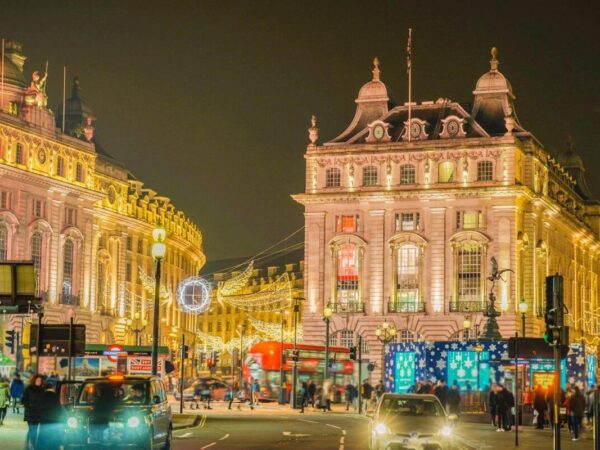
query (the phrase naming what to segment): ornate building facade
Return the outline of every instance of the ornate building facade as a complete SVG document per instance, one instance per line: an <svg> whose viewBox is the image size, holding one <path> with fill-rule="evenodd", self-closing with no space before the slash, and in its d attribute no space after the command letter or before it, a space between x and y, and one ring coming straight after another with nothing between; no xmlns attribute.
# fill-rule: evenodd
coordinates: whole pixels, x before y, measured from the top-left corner
<svg viewBox="0 0 600 450"><path fill-rule="evenodd" d="M151 339L154 263L150 253L153 228L160 223L167 231L167 252L163 265L162 282L166 288L161 307L161 344L174 347L184 332L194 335L198 318L181 312L174 297L179 281L188 276L197 274L205 261L200 230L183 212L176 209L169 199L148 188L101 147L94 132L95 117L82 97L78 78L73 81L72 92L66 102L64 122L61 104L56 115L46 106L45 77L35 72L30 85L26 82L24 68L25 59L20 44L8 41L6 45L0 110L0 260L32 260L37 268L39 293L44 299L44 323L68 323L70 317L86 325L88 342L150 345ZM22 321L15 317L5 317L5 326L20 329Z"/></svg>
<svg viewBox="0 0 600 450"><path fill-rule="evenodd" d="M499 69L499 62L494 48L489 70L476 82L472 104L462 104L445 98L417 103L393 105L375 59L372 79L359 90L354 119L336 139L318 145L318 130L314 116L306 152L306 191L292 197L305 207L305 298L304 325L306 342L322 343L324 334L323 310L328 304L333 308L332 331L351 337L361 334L368 344L370 359L379 362L382 346L374 331L384 321L395 324L399 340L441 340L473 337L484 328L483 312L489 291L490 258L495 257L500 268L512 269L496 287L500 332L507 338L521 328L519 302L527 302L526 325L528 336L541 336L544 329L544 281L547 274L563 274L571 337L595 346L600 339L599 304L598 296L600 208L586 187L583 162L570 145L555 158L517 119L513 87ZM462 323L473 324L467 331ZM379 377L379 363L374 374Z"/></svg>

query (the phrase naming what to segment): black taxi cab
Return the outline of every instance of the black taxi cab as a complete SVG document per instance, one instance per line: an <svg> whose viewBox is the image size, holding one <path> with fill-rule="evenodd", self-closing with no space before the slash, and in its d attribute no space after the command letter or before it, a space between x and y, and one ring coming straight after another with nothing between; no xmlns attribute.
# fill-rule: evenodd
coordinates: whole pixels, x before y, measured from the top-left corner
<svg viewBox="0 0 600 450"><path fill-rule="evenodd" d="M107 377L89 378L82 382L72 405L68 410L65 421L65 432L63 442L63 449L124 448L133 448L146 450L171 449L172 439L172 413L162 381L156 376L137 376L111 375Z"/></svg>

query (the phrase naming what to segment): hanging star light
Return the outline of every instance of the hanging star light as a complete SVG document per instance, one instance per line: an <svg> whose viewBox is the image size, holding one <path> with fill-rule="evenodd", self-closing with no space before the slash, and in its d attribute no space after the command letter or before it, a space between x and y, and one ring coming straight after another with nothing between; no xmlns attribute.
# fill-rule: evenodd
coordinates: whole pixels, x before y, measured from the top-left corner
<svg viewBox="0 0 600 450"><path fill-rule="evenodd" d="M208 282L202 278L193 276L185 279L180 283L177 292L177 301L183 311L192 314L200 314L207 310L211 302L211 288Z"/></svg>
<svg viewBox="0 0 600 450"><path fill-rule="evenodd" d="M147 274L145 272L141 266L138 266L138 272L140 281L146 291L150 294L154 295L155 287L155 280ZM172 298L172 294L169 288L162 284L160 286L159 297L163 302L163 304L171 304L173 299Z"/></svg>
<svg viewBox="0 0 600 450"><path fill-rule="evenodd" d="M251 316L248 316L248 319L254 329L265 336L270 339L277 340L281 340L281 323L275 323L262 321ZM294 330L284 329L283 332L283 340L286 342L292 342L294 339ZM297 325L297 334L296 336L297 340L302 341L303 337L303 327L299 322Z"/></svg>
<svg viewBox="0 0 600 450"><path fill-rule="evenodd" d="M274 282L268 284L266 287L255 293L243 294L238 292L237 294L223 295L223 290L219 287L217 294L218 302L223 302L245 311L254 311L267 309L273 311L280 311L289 307L291 300L291 281L287 272L278 277Z"/></svg>

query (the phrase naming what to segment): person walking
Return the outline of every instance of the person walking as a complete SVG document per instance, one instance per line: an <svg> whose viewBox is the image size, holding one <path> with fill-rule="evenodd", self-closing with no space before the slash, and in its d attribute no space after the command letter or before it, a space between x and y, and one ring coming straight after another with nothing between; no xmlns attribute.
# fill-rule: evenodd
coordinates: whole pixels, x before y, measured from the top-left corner
<svg viewBox="0 0 600 450"><path fill-rule="evenodd" d="M305 407L308 403L308 385L306 382L302 382L299 390L300 404L301 408L300 413L304 413L304 409Z"/></svg>
<svg viewBox="0 0 600 450"><path fill-rule="evenodd" d="M349 406L350 408L351 404L356 411L356 405L355 407L354 401L356 397L356 388L352 382L353 381L349 381L345 388L346 412L347 411L349 411Z"/></svg>
<svg viewBox="0 0 600 450"><path fill-rule="evenodd" d="M497 397L496 404L497 402L498 427L497 432L501 432L510 431L510 418L509 414L510 410L510 399L508 394L508 390L501 384L497 384L495 388L496 389Z"/></svg>
<svg viewBox="0 0 600 450"><path fill-rule="evenodd" d="M308 397L312 406L313 410L315 409L315 396L317 391L317 387L313 380L310 380L310 382L308 385Z"/></svg>
<svg viewBox="0 0 600 450"><path fill-rule="evenodd" d="M6 415L10 400L10 396L8 379L5 377L0 378L0 426L2 426Z"/></svg>
<svg viewBox="0 0 600 450"><path fill-rule="evenodd" d="M442 405L445 409L447 408L447 404L448 388L446 385L445 380L441 379L440 381L439 379L437 386L435 387L434 394L438 399Z"/></svg>
<svg viewBox="0 0 600 450"><path fill-rule="evenodd" d="M547 406L544 390L541 385L538 385L534 391L534 395L533 406L535 413L537 413L536 417L536 429L542 429L544 428Z"/></svg>
<svg viewBox="0 0 600 450"><path fill-rule="evenodd" d="M361 387L361 397L360 401L364 402L363 403L363 408L366 415L367 413L369 408L370 400L372 395L373 389L372 385L368 382L368 379L365 379Z"/></svg>
<svg viewBox="0 0 600 450"><path fill-rule="evenodd" d="M570 401L570 410L571 424L572 440L577 441L580 435L582 426L582 420L584 415L585 407L585 399L579 387L575 385Z"/></svg>
<svg viewBox="0 0 600 450"><path fill-rule="evenodd" d="M377 385L376 384L375 391L375 397L376 401L375 406L378 405L383 395L385 390L384 388L384 384L382 380L381 379Z"/></svg>
<svg viewBox="0 0 600 450"><path fill-rule="evenodd" d="M62 424L64 419L63 414L63 409L60 403L60 399L55 390L55 385L51 383L47 383L45 388L43 400L43 407L40 424L38 441L43 444L44 450L58 450L61 445L62 441L63 428Z"/></svg>
<svg viewBox="0 0 600 450"><path fill-rule="evenodd" d="M232 405L235 398L238 393L239 388L238 381L234 380L233 384L231 385L230 392L230 397L228 407L229 411L230 410L232 409Z"/></svg>
<svg viewBox="0 0 600 450"><path fill-rule="evenodd" d="M447 398L448 410L450 414L454 414L458 416L459 414L461 397L459 387L457 383L453 383L452 387L447 394Z"/></svg>
<svg viewBox="0 0 600 450"><path fill-rule="evenodd" d="M10 384L10 393L12 408L12 412L19 414L20 410L19 405L21 404L24 392L24 385L23 381L18 373L16 373L13 378Z"/></svg>
<svg viewBox="0 0 600 450"><path fill-rule="evenodd" d="M32 376L30 383L24 391L22 401L24 408L24 419L28 424L28 429L26 441L26 450L36 450L43 447L38 447L38 438L39 428L42 418L42 413L44 406L44 396L43 379L41 375L37 374Z"/></svg>

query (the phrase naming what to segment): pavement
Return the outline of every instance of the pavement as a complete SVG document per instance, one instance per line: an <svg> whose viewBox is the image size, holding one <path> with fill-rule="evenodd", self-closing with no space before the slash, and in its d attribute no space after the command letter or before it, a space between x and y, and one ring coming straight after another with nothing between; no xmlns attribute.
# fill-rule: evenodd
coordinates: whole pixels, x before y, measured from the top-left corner
<svg viewBox="0 0 600 450"><path fill-rule="evenodd" d="M304 414L293 410L288 405L262 404L252 410L245 404L238 409L236 403L231 411L224 402L212 402L212 409L190 410L186 408L183 415L174 414L174 450L278 450L282 449L299 450L364 450L368 448L368 417L351 412L346 412L343 406L333 404L333 411L324 413L307 407ZM515 432L497 433L489 423L476 423L477 418L464 415L455 430L459 450L507 450L515 447ZM26 432L26 425L22 420L22 416L9 413L4 425L0 429L0 449L5 450L22 450ZM528 426L520 427L520 450L541 450L552 449L552 433L548 429L540 431ZM591 432L586 431L578 442L571 442L567 428L562 428L562 450L591 450L593 446ZM172 403L174 413L178 412L178 404Z"/></svg>

